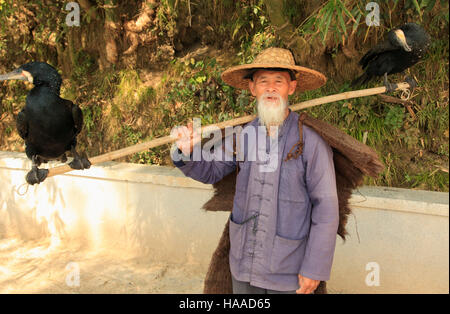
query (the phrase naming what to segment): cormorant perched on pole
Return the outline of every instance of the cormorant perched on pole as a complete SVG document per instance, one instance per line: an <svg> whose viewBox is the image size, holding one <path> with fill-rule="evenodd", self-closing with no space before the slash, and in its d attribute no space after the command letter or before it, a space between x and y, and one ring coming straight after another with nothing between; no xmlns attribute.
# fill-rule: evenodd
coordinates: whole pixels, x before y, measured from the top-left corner
<svg viewBox="0 0 450 314"><path fill-rule="evenodd" d="M424 57L430 45L430 37L422 27L414 23L407 23L399 27L395 28L388 32L385 40L374 47L363 56L359 63L365 71L361 76L357 78L352 82L352 86L360 85L368 82L374 77L384 76L384 83L388 92L395 90L395 84L389 83L387 79L387 75L402 72L415 64ZM408 77L405 79L413 88L416 84L412 78Z"/></svg>
<svg viewBox="0 0 450 314"><path fill-rule="evenodd" d="M48 161L58 159L63 162L67 161L65 153L70 150L74 158L69 164L71 168L80 170L89 168L91 164L85 155L81 156L76 152L76 138L83 126L83 115L79 107L71 102L60 97L61 77L55 68L46 63L40 62L32 62L21 66L17 69L5 75L0 75L0 80L10 80L14 79L27 81L33 83L34 87L27 96L25 108L18 114L16 122L19 134L25 141L27 157L33 161L32 170L26 175L26 181L31 185L42 182L48 174L48 169L38 169L39 165Z"/></svg>

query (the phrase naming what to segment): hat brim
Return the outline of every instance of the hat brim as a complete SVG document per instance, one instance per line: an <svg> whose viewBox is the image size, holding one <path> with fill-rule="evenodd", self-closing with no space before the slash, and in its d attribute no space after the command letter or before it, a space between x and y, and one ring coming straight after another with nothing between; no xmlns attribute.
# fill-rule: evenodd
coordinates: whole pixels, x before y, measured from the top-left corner
<svg viewBox="0 0 450 314"><path fill-rule="evenodd" d="M275 64L257 64L253 63L243 65L235 66L223 72L221 76L222 80L229 85L239 89L249 89L249 79L244 78L248 73L249 70L257 68L280 68L292 70L296 73L297 83L296 92L311 90L317 89L326 83L327 79L323 74L317 71L301 66Z"/></svg>

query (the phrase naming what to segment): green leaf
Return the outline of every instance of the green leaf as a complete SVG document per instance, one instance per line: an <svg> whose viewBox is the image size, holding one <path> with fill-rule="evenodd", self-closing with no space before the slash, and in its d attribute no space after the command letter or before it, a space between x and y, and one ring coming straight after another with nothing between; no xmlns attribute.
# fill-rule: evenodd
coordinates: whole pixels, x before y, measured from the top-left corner
<svg viewBox="0 0 450 314"><path fill-rule="evenodd" d="M413 3L416 9L419 14L420 18L421 21L422 19L422 13L419 5L417 1L418 0L412 0Z"/></svg>
<svg viewBox="0 0 450 314"><path fill-rule="evenodd" d="M327 18L332 12L332 10L327 10L327 5L320 10L320 14L322 15L322 18L319 18L319 23L317 25L317 29L321 30L322 26L322 25ZM322 13L323 12L325 13Z"/></svg>
<svg viewBox="0 0 450 314"><path fill-rule="evenodd" d="M356 22L354 24L352 28L352 32L355 32L357 28L359 25L360 20L362 16L362 14L359 14L357 18L356 17Z"/></svg>
<svg viewBox="0 0 450 314"><path fill-rule="evenodd" d="M426 10L424 10L428 13L434 8L436 1L437 0L429 0L431 1L427 1L426 5L424 6L426 6Z"/></svg>
<svg viewBox="0 0 450 314"><path fill-rule="evenodd" d="M329 27L333 16L332 12L330 12L328 19L326 24L325 31L323 34L323 42L325 42L327 36L328 30Z"/></svg>
<svg viewBox="0 0 450 314"><path fill-rule="evenodd" d="M353 20L355 20L352 14L351 13L345 6L342 2L343 1L338 0L338 2L341 7L347 15L349 17Z"/></svg>
<svg viewBox="0 0 450 314"><path fill-rule="evenodd" d="M232 35L232 39L234 39L236 34L237 34L240 29L242 25L243 24L240 24L238 23L235 28Z"/></svg>
<svg viewBox="0 0 450 314"><path fill-rule="evenodd" d="M344 22L342 14L338 14L338 18L340 23L340 25L344 34L347 36L347 32L345 22Z"/></svg>
<svg viewBox="0 0 450 314"><path fill-rule="evenodd" d="M385 125L392 128L393 129L398 129L402 126L404 118L404 108L402 107L397 106L393 106L389 108L388 107L384 123Z"/></svg>

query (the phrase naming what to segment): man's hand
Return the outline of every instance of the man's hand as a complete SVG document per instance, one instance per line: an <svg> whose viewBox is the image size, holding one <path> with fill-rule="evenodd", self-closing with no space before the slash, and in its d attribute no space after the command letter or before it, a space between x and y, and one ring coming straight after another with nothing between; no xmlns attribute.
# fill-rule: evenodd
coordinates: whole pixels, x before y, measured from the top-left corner
<svg viewBox="0 0 450 314"><path fill-rule="evenodd" d="M297 294L309 294L313 293L316 289L320 282L320 280L315 280L305 277L301 275L298 275L299 280L299 284L300 288L297 290L296 291Z"/></svg>
<svg viewBox="0 0 450 314"><path fill-rule="evenodd" d="M176 144L178 148L182 151L184 155L189 156L193 149L193 146L199 142L201 138L196 130L194 130L191 122L187 126L183 126L174 128L171 133L171 137L177 139Z"/></svg>

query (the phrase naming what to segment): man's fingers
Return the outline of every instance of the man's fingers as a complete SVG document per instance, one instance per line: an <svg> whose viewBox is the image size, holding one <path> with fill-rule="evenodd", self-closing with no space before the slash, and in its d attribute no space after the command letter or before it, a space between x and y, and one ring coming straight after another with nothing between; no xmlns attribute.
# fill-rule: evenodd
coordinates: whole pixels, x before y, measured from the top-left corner
<svg viewBox="0 0 450 314"><path fill-rule="evenodd" d="M302 285L304 286L302 286L297 290L296 291L297 294L311 294L314 290L314 288L310 286Z"/></svg>
<svg viewBox="0 0 450 314"><path fill-rule="evenodd" d="M186 142L190 141L191 135L187 127L183 126L184 127L180 127L180 129L178 131L177 137L178 141L185 142Z"/></svg>
<svg viewBox="0 0 450 314"><path fill-rule="evenodd" d="M198 134L197 130L192 127L193 126L192 121L185 126L179 126L175 128L171 131L171 136L176 140L176 144L178 148L187 153L191 151L194 144L195 145L202 140Z"/></svg>
<svg viewBox="0 0 450 314"><path fill-rule="evenodd" d="M296 291L297 294L310 294L314 292L318 285L319 281L309 279L300 275L298 275L299 283L300 288L297 290Z"/></svg>
<svg viewBox="0 0 450 314"><path fill-rule="evenodd" d="M174 128L173 128L171 132L171 136L176 137L174 138L179 138L184 135L184 131L183 129L187 127L182 126L178 126Z"/></svg>
<svg viewBox="0 0 450 314"><path fill-rule="evenodd" d="M296 291L297 294L306 294L306 287L305 285L301 285L299 289L297 290Z"/></svg>
<svg viewBox="0 0 450 314"><path fill-rule="evenodd" d="M297 294L304 294L306 290L306 285L304 284L304 280L302 276L299 275L299 284L300 288L297 290L296 291Z"/></svg>
<svg viewBox="0 0 450 314"><path fill-rule="evenodd" d="M182 133L182 137L186 139L190 139L191 135L191 133L189 129L185 127L183 127Z"/></svg>
<svg viewBox="0 0 450 314"><path fill-rule="evenodd" d="M179 126L174 128L171 133L172 136L176 136L178 138L184 137L191 138L197 137L199 133L198 134L197 129L193 129L193 125L192 122L190 122L186 125L188 126Z"/></svg>

